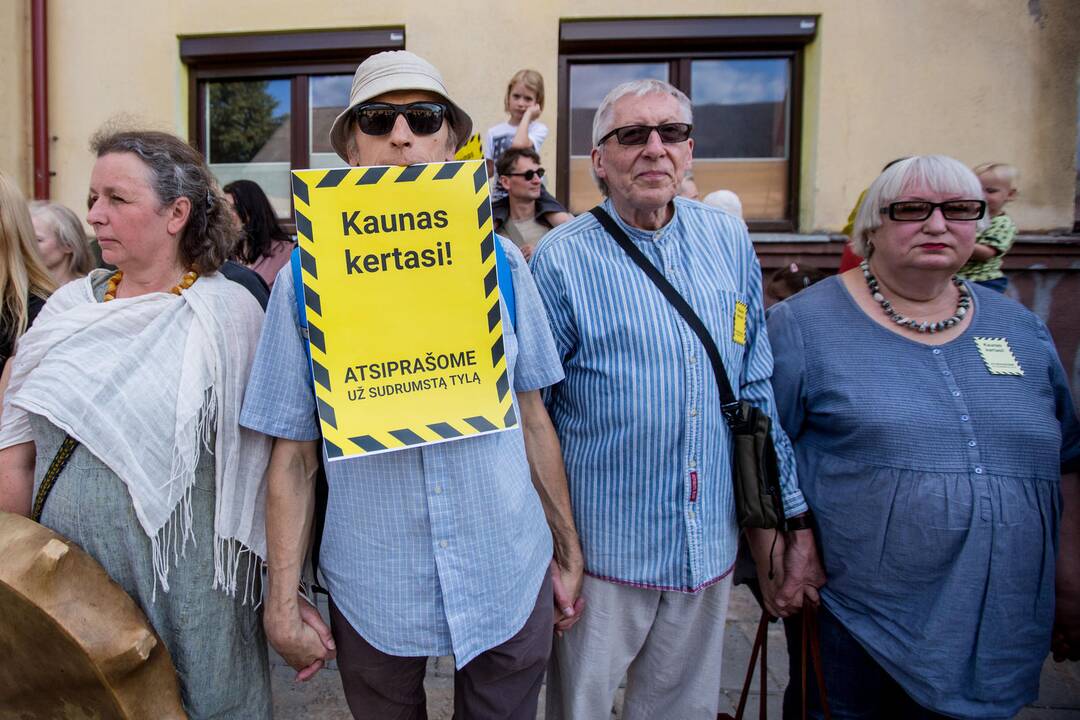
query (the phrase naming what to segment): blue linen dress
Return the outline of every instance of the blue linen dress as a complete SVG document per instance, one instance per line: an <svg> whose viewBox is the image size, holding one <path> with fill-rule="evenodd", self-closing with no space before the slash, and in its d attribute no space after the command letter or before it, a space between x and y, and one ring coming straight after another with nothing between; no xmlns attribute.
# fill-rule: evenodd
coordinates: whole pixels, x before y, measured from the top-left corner
<svg viewBox="0 0 1080 720"><path fill-rule="evenodd" d="M821 594L826 607L915 701L934 711L960 717L1006 717L1037 698L1040 669L1049 649L1053 617L1061 469L1080 458L1080 429L1064 372L1046 328L1034 314L1004 296L971 284L975 316L964 334L941 346L929 346L887 330L865 314L836 276L798 294L769 310L768 330L775 357L774 388L781 421L794 444L802 491L817 518L827 584ZM991 375L978 350L974 338L1006 338L1024 375Z"/></svg>

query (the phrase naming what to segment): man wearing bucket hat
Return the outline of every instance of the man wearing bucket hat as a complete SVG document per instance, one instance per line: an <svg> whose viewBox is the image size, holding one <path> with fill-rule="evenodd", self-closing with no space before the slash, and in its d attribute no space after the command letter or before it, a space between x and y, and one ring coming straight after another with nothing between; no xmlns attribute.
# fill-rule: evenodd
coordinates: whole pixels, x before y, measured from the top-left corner
<svg viewBox="0 0 1080 720"><path fill-rule="evenodd" d="M428 655L455 655L455 717L535 718L538 694L551 645L552 622L562 631L580 615L581 554L571 512L559 445L538 391L564 377L543 307L521 254L510 242L500 238L512 269L516 308L514 323L504 314L507 355L521 422L514 430L326 464L329 494L319 563L330 591L331 632L296 592L310 534L319 434L304 345L298 326L290 267L277 275L240 423L276 438L267 480L268 586L264 621L271 644L306 680L335 655L352 715L367 718L426 718L423 678ZM348 108L333 123L329 139L337 153L352 166L398 165L449 160L471 131L472 119L451 100L437 68L410 52L377 53L357 67Z"/></svg>

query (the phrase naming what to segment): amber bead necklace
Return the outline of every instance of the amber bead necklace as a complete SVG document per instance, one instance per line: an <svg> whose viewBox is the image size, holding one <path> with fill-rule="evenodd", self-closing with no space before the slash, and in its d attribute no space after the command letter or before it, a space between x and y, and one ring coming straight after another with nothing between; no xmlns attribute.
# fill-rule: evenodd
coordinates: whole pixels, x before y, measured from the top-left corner
<svg viewBox="0 0 1080 720"><path fill-rule="evenodd" d="M182 277L179 283L172 288L169 292L175 295L179 296L183 290L190 288L194 283L198 277L198 273L193 269L189 269ZM118 286L122 280L123 276L123 271L117 270L110 278L107 285L103 300L105 302L115 299Z"/></svg>

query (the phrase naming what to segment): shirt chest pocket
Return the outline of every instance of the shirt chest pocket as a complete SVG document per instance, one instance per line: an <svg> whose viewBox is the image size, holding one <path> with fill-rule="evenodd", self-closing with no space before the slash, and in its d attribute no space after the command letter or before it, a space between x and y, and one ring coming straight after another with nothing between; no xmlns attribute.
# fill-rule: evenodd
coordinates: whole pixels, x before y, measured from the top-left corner
<svg viewBox="0 0 1080 720"><path fill-rule="evenodd" d="M688 298L688 302L704 323L719 351L732 386L738 387L738 379L741 374L747 343L751 334L751 321L746 295L731 290L711 289L705 292L696 293L693 299Z"/></svg>

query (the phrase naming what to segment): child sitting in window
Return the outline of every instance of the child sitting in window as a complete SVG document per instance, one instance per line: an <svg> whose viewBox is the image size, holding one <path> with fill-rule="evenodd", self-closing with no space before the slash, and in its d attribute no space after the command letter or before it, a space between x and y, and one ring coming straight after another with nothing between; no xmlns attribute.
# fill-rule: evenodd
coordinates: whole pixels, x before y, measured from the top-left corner
<svg viewBox="0 0 1080 720"><path fill-rule="evenodd" d="M1017 232L1016 224L1004 211L1004 206L1015 198L1018 192L1017 186L1019 174L1016 167L1002 163L986 163L973 168L982 185L988 213L991 219L989 227L978 234L971 258L958 272L958 276L1004 293L1009 283L1001 270L1004 257L1014 242Z"/></svg>

